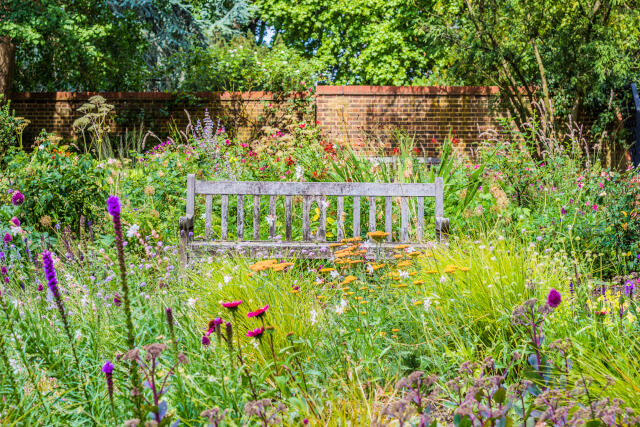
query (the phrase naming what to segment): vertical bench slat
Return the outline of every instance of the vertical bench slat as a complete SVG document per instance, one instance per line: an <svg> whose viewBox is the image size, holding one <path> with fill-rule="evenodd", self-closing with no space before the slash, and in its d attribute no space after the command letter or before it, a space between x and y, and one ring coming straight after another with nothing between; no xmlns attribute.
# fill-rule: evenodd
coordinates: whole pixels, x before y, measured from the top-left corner
<svg viewBox="0 0 640 427"><path fill-rule="evenodd" d="M338 196L337 199L337 241L341 241L345 237L344 218L344 196Z"/></svg>
<svg viewBox="0 0 640 427"><path fill-rule="evenodd" d="M367 231L372 232L377 231L376 228L376 197L369 197L369 230Z"/></svg>
<svg viewBox="0 0 640 427"><path fill-rule="evenodd" d="M320 212L319 219L319 226L316 240L322 242L326 241L326 226L328 202L325 196L322 196L320 202L318 203Z"/></svg>
<svg viewBox="0 0 640 427"><path fill-rule="evenodd" d="M195 175L190 173L187 177L187 188L186 211L187 216L195 214Z"/></svg>
<svg viewBox="0 0 640 427"><path fill-rule="evenodd" d="M418 219L418 229L417 231L418 241L421 242L424 240L424 206L425 200L424 202L424 197L419 197L417 198L418 208L418 213L417 211Z"/></svg>
<svg viewBox="0 0 640 427"><path fill-rule="evenodd" d="M408 197L404 196L401 199L401 242L408 242L408 232L409 216Z"/></svg>
<svg viewBox="0 0 640 427"><path fill-rule="evenodd" d="M285 240L289 242L292 240L292 204L293 199L291 195L286 195L285 198Z"/></svg>
<svg viewBox="0 0 640 427"><path fill-rule="evenodd" d="M212 216L212 195L208 193L205 197L205 240L211 240Z"/></svg>
<svg viewBox="0 0 640 427"><path fill-rule="evenodd" d="M385 199L385 232L388 233L387 240L388 242L392 242L392 227L393 223L392 212L393 199L388 195Z"/></svg>
<svg viewBox="0 0 640 427"><path fill-rule="evenodd" d="M260 195L254 195L253 208L253 240L260 240Z"/></svg>
<svg viewBox="0 0 640 427"><path fill-rule="evenodd" d="M435 217L443 217L443 177L436 177L435 180Z"/></svg>
<svg viewBox="0 0 640 427"><path fill-rule="evenodd" d="M360 227L360 196L354 196L353 199L353 237L361 236L359 235L361 234Z"/></svg>
<svg viewBox="0 0 640 427"><path fill-rule="evenodd" d="M228 240L228 205L229 199L228 195L222 195L221 198L221 240Z"/></svg>
<svg viewBox="0 0 640 427"><path fill-rule="evenodd" d="M238 195L237 198L237 240L244 240L244 195Z"/></svg>
<svg viewBox="0 0 640 427"><path fill-rule="evenodd" d="M310 220L309 216L310 212L311 201L309 196L303 196L303 202L302 225L302 229L303 241L310 241Z"/></svg>
<svg viewBox="0 0 640 427"><path fill-rule="evenodd" d="M274 239L276 234L276 195L269 195L269 213L270 217L269 232L270 239Z"/></svg>

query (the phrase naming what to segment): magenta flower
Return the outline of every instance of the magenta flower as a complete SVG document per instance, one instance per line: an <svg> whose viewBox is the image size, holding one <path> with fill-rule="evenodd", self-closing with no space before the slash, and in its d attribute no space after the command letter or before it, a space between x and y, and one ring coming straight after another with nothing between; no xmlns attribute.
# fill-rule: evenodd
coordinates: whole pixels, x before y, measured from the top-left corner
<svg viewBox="0 0 640 427"><path fill-rule="evenodd" d="M122 303L122 302L119 297L118 293L117 292L114 296L113 301L115 306L120 307Z"/></svg>
<svg viewBox="0 0 640 427"><path fill-rule="evenodd" d="M114 366L108 359L103 366L102 371L105 375L107 383L107 386L109 397L113 405L113 393L114 389L113 380L113 374Z"/></svg>
<svg viewBox="0 0 640 427"><path fill-rule="evenodd" d="M270 305L266 305L265 307L257 309L257 310L248 313L247 316L249 318L255 317L260 318L263 316L268 309Z"/></svg>
<svg viewBox="0 0 640 427"><path fill-rule="evenodd" d="M246 335L247 337L260 339L262 336L265 330L265 328L264 327L260 327L253 330L249 330Z"/></svg>
<svg viewBox="0 0 640 427"><path fill-rule="evenodd" d="M598 206L595 202L592 207L593 211L597 211L598 210Z"/></svg>
<svg viewBox="0 0 640 427"><path fill-rule="evenodd" d="M24 200L24 195L17 190L13 193L12 198L12 204L16 206L23 204Z"/></svg>
<svg viewBox="0 0 640 427"><path fill-rule="evenodd" d="M202 345L205 346L209 346L211 343L209 338L206 335L202 337Z"/></svg>
<svg viewBox="0 0 640 427"><path fill-rule="evenodd" d="M6 233L3 240L4 240L5 243L8 243L12 241L12 236L8 233Z"/></svg>
<svg viewBox="0 0 640 427"><path fill-rule="evenodd" d="M0 269L0 273L3 273L1 274L6 275L8 271L6 267L4 266L3 265Z"/></svg>
<svg viewBox="0 0 640 427"><path fill-rule="evenodd" d="M562 300L561 295L557 290L552 288L549 293L547 299L547 303L551 308L555 308L560 305L560 304Z"/></svg>
<svg viewBox="0 0 640 427"><path fill-rule="evenodd" d="M211 333L216 332L219 326L223 324L225 322L220 318L216 318L212 320L211 320L208 325L209 329L206 333L207 336L211 335Z"/></svg>
<svg viewBox="0 0 640 427"><path fill-rule="evenodd" d="M15 227L19 227L20 226L20 222L18 218L17 217L13 217L10 221Z"/></svg>
<svg viewBox="0 0 640 427"><path fill-rule="evenodd" d="M234 311L238 309L239 305L241 305L243 301L242 300L238 300L238 301L227 302L225 303L221 303L223 307L224 307L232 311Z"/></svg>

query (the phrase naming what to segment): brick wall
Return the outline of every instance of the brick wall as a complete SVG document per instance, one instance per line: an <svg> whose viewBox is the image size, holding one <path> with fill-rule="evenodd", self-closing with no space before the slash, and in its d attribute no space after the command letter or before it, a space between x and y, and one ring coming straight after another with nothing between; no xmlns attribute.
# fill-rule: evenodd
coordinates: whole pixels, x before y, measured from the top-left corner
<svg viewBox="0 0 640 427"><path fill-rule="evenodd" d="M392 129L401 128L414 135L423 155L437 158L440 144L450 131L455 131L459 141L459 150L470 150L478 140L481 132L498 125L496 119L504 113L493 112L490 106L492 97L498 94L496 87L387 87L365 86L318 86L316 94L316 120L322 125L327 140L354 143L381 140L390 150ZM179 129L184 130L188 121L185 108L194 120L201 117L207 107L213 118L233 116L241 104L249 118L257 118L270 101L276 102L271 94L263 92L233 93L215 93L209 92L185 96L163 93L102 93L109 103L114 104L117 114L111 124L116 136L144 121L145 127L163 138L167 133L167 123L171 118L175 119ZM65 138L78 138L72 127L73 121L82 115L76 110L94 94L59 92L55 93L16 93L10 97L17 114L32 121L25 131L23 139L28 147L42 128ZM249 134L248 128L238 124L237 135L246 139Z"/></svg>
<svg viewBox="0 0 640 427"><path fill-rule="evenodd" d="M109 103L114 105L116 114L110 123L114 135L121 135L144 122L144 129L152 131L160 137L166 137L170 120L174 119L178 129L184 131L190 119L184 111L187 110L194 125L197 119L202 118L207 108L213 119L231 117L237 109L242 109L249 120L257 118L264 111L264 106L275 100L271 94L263 92L237 93L217 93L209 92L183 96L166 93L136 92L116 92L114 93L100 93ZM73 128L72 123L83 114L76 110L90 99L95 93L49 92L51 93L15 93L11 95L11 108L16 110L16 114L31 121L23 135L24 144L28 147L43 128L66 139L75 139L80 136ZM238 126L237 132L239 137L248 137L248 127Z"/></svg>
<svg viewBox="0 0 640 427"><path fill-rule="evenodd" d="M322 126L329 140L363 142L381 140L390 150L392 139L392 130L400 128L406 130L409 136L414 136L422 154L429 157L438 157L439 148L443 140L450 132L454 132L460 143L456 146L460 150L469 151L479 140L480 134L490 128L498 128L497 118L505 112L493 112L491 106L491 101L498 93L498 87L411 87L365 86L318 86L316 96L317 120Z"/></svg>

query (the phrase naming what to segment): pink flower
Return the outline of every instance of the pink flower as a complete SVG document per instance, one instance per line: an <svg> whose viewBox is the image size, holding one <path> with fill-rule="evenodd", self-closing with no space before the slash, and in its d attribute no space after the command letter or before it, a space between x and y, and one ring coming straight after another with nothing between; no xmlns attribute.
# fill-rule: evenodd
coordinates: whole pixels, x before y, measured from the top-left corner
<svg viewBox="0 0 640 427"><path fill-rule="evenodd" d="M247 337L260 339L263 334L265 330L265 328L264 327L260 327L253 330L249 330L246 334Z"/></svg>
<svg viewBox="0 0 640 427"><path fill-rule="evenodd" d="M600 189L603 189L603 185L604 184L600 183L599 184Z"/></svg>
<svg viewBox="0 0 640 427"><path fill-rule="evenodd" d="M581 188L582 188L584 184L580 183L578 183L578 187Z"/></svg>
<svg viewBox="0 0 640 427"><path fill-rule="evenodd" d="M240 305L241 305L243 301L241 300L237 300L239 301L234 301L221 303L223 307L224 307L232 311L233 311L237 310Z"/></svg>
<svg viewBox="0 0 640 427"><path fill-rule="evenodd" d="M258 317L259 318L263 316L268 309L269 307L269 305L264 306L266 307L260 308L252 312L249 312L247 315L248 318L254 317Z"/></svg>
<svg viewBox="0 0 640 427"><path fill-rule="evenodd" d="M598 210L598 206L595 202L592 207L594 211L597 211Z"/></svg>

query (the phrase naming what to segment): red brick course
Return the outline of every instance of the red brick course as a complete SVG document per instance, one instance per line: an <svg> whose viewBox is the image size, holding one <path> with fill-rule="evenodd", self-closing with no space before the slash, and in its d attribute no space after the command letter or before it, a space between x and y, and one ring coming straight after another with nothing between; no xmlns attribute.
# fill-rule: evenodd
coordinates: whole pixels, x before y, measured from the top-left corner
<svg viewBox="0 0 640 427"><path fill-rule="evenodd" d="M401 128L415 138L422 155L437 158L440 145L446 136L454 132L459 141L459 149L469 151L478 142L480 134L490 128L498 127L498 118L506 114L491 109L491 98L498 94L497 87L398 87L376 86L318 86L316 92L316 119L322 127L328 141L359 143L380 139L390 150L392 143L391 130ZM144 121L145 127L160 136L167 135L167 122L173 117L180 130L188 124L185 108L194 120L202 116L207 107L214 119L231 114L238 98L243 99L247 108L246 113L254 119L263 112L264 106L275 99L272 94L264 92L226 93L207 92L185 95L144 92L118 92L100 94L116 107L116 119L111 123L115 133L121 134ZM14 93L10 98L17 115L27 118L32 122L25 131L23 139L27 146L43 128L64 138L78 138L72 127L73 121L82 115L76 110L96 93L53 92L49 93ZM247 137L248 132L238 129L239 138Z"/></svg>

